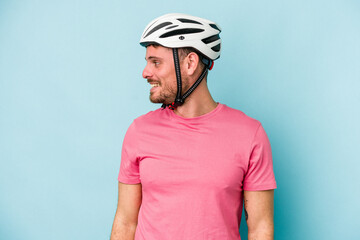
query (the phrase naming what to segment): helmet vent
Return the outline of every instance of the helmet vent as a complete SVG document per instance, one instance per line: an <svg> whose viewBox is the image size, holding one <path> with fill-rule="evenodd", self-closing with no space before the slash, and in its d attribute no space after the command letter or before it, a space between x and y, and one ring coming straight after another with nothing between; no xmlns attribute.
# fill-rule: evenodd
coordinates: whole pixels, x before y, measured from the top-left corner
<svg viewBox="0 0 360 240"><path fill-rule="evenodd" d="M177 27L179 25L172 25L174 26L170 26L166 28L164 29L166 30L171 29Z"/></svg>
<svg viewBox="0 0 360 240"><path fill-rule="evenodd" d="M220 51L221 45L222 44L219 44L211 48L213 51L218 52Z"/></svg>
<svg viewBox="0 0 360 240"><path fill-rule="evenodd" d="M221 32L222 31L218 28L216 24L209 24L211 27Z"/></svg>
<svg viewBox="0 0 360 240"><path fill-rule="evenodd" d="M188 28L186 29L182 29L174 30L163 34L158 38L165 38L178 35L189 34L203 32L204 30L202 29Z"/></svg>
<svg viewBox="0 0 360 240"><path fill-rule="evenodd" d="M221 38L220 37L218 33L217 35L214 35L207 38L201 40L206 44L208 44L217 40Z"/></svg>
<svg viewBox="0 0 360 240"><path fill-rule="evenodd" d="M147 31L158 21L154 21L144 32L143 36L146 35L144 34L148 32Z"/></svg>
<svg viewBox="0 0 360 240"><path fill-rule="evenodd" d="M202 25L202 23L189 19L181 18L176 19L183 23L191 23L198 24Z"/></svg>
<svg viewBox="0 0 360 240"><path fill-rule="evenodd" d="M148 32L144 38L145 38L156 31L164 27L173 24L170 22L166 22L162 23L156 26Z"/></svg>

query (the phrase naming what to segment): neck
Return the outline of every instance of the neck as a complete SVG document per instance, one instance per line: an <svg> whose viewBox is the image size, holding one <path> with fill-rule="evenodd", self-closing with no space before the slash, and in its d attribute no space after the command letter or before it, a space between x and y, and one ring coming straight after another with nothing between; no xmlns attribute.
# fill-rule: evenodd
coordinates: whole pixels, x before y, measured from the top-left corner
<svg viewBox="0 0 360 240"><path fill-rule="evenodd" d="M203 80L195 90L186 99L183 105L182 105L178 107L174 110L174 113L180 116L187 118L191 118L200 116L205 114L213 110L217 107L217 102L214 101L208 89L207 84L205 79L203 79Z"/></svg>

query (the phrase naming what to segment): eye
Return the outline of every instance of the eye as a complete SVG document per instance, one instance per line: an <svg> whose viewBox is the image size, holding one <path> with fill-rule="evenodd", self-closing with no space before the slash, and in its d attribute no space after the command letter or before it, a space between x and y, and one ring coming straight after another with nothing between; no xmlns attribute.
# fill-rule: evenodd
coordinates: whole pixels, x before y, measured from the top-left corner
<svg viewBox="0 0 360 240"><path fill-rule="evenodd" d="M156 67L157 66L161 63L158 61L153 61L153 63Z"/></svg>

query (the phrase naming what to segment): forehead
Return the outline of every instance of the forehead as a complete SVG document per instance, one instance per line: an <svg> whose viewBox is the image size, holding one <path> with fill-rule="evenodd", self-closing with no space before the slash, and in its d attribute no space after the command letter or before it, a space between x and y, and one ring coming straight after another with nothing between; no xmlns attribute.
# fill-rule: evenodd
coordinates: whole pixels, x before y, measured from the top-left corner
<svg viewBox="0 0 360 240"><path fill-rule="evenodd" d="M149 45L146 49L146 55L145 59L156 58L167 60L168 59L172 59L172 52L170 48L165 48L167 47Z"/></svg>

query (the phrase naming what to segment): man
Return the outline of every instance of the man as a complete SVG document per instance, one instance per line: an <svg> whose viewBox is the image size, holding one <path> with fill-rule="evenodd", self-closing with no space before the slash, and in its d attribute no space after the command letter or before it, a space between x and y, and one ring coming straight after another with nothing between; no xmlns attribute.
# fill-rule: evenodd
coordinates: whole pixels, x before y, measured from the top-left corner
<svg viewBox="0 0 360 240"><path fill-rule="evenodd" d="M121 163L118 177L119 185L119 198L111 236L111 240L240 240L239 230L243 201L248 229L248 239L264 240L273 239L273 196L276 185L273 170L270 143L260 122L235 109L213 100L207 86L207 74L216 59L220 57L221 41L219 34L221 30L217 24L208 20L183 14L167 14L154 20L146 27L139 43L146 48L146 58L147 63L142 76L151 84L150 97L151 102L163 104L161 108L136 118L127 131L123 143Z"/></svg>

